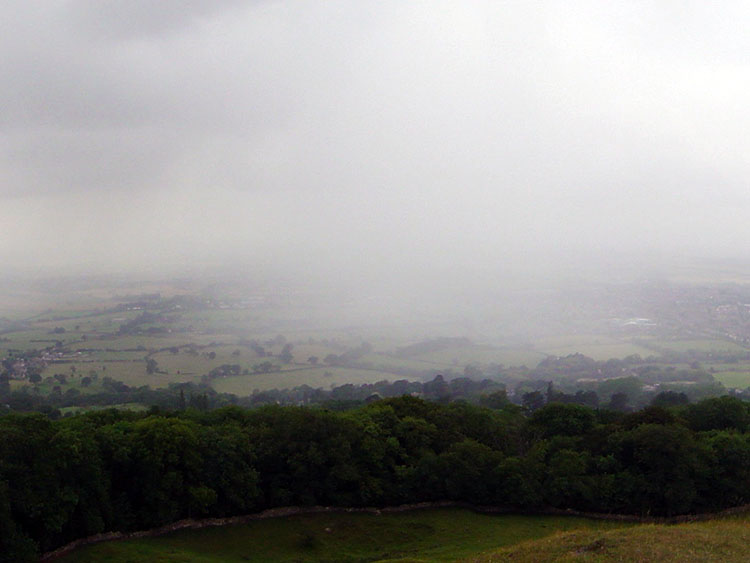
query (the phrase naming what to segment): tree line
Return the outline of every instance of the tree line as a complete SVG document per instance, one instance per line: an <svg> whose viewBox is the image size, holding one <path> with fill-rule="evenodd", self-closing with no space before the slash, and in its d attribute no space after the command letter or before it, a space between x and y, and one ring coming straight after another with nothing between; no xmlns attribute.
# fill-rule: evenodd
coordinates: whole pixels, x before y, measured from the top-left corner
<svg viewBox="0 0 750 563"><path fill-rule="evenodd" d="M405 396L377 401L353 410L339 412L320 408L268 406L252 409L229 407L206 411L195 409L138 413L110 409L54 420L40 414L9 414L0 418L0 561L25 561L80 537L107 531L130 531L158 526L187 517L231 516L286 505L379 506L446 499L532 511L547 507L645 515L667 515L718 510L750 501L750 408L737 398L721 397L672 408L653 406L630 414L553 402L529 414L509 403L493 409L458 402L443 404Z"/></svg>

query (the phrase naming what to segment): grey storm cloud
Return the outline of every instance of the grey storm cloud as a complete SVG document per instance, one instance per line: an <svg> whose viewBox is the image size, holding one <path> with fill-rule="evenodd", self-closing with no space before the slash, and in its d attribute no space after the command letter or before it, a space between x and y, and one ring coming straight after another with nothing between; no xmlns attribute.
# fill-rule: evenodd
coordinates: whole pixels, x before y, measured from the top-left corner
<svg viewBox="0 0 750 563"><path fill-rule="evenodd" d="M711 6L697 2L455 2L131 1L60 0L52 2L5 2L0 9L0 220L8 235L0 239L0 259L10 267L63 269L178 268L229 261L376 276L398 271L556 263L623 252L660 257L677 254L743 255L741 242L748 238L750 111L745 101L750 81L750 10L741 2Z"/></svg>
<svg viewBox="0 0 750 563"><path fill-rule="evenodd" d="M64 8L68 15L71 27L95 37L106 39L125 39L144 38L179 32L199 20L205 20L234 7L258 3L252 0L164 0L157 3L146 0L134 0L126 2L102 2L95 0L72 0L66 4Z"/></svg>

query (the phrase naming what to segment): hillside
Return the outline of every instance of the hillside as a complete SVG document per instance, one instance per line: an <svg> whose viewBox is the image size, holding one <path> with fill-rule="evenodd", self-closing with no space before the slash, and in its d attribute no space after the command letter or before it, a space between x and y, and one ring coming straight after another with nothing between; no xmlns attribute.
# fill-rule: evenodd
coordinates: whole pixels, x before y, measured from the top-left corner
<svg viewBox="0 0 750 563"><path fill-rule="evenodd" d="M542 539L526 541L485 555L467 560L473 563L483 563L511 561L521 563L547 561L564 562L568 561L625 562L739 562L748 560L747 546L750 541L750 530L747 517L673 525L658 525L650 524L610 530L578 530L558 533Z"/></svg>

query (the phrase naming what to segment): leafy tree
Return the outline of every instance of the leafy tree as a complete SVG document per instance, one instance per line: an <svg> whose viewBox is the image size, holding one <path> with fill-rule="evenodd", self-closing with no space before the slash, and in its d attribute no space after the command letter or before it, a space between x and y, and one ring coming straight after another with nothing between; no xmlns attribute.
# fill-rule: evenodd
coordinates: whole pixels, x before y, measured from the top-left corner
<svg viewBox="0 0 750 563"><path fill-rule="evenodd" d="M480 396L479 404L484 407L494 409L500 409L508 407L511 404L507 397L506 391L504 389L499 391L495 391L489 394Z"/></svg>
<svg viewBox="0 0 750 563"><path fill-rule="evenodd" d="M579 436L585 434L593 428L595 421L595 414L589 409L580 405L557 403L551 403L533 412L530 421L530 426L540 431L542 437L563 436Z"/></svg>
<svg viewBox="0 0 750 563"><path fill-rule="evenodd" d="M522 405L527 411L532 412L544 406L546 401L544 396L541 392L537 391L532 391L523 394L522 399Z"/></svg>
<svg viewBox="0 0 750 563"><path fill-rule="evenodd" d="M708 511L720 509L727 506L737 506L745 504L750 500L750 435L730 431L710 432L705 438L706 447L710 450L710 472L705 475L700 492L700 509Z"/></svg>
<svg viewBox="0 0 750 563"><path fill-rule="evenodd" d="M159 526L178 519L188 514L191 506L190 487L200 485L199 479L201 462L198 452L199 432L195 424L187 420L174 418L151 417L134 423L132 435L130 477L137 487L123 490L131 499L131 504L135 510L138 521L149 526Z"/></svg>
<svg viewBox="0 0 750 563"><path fill-rule="evenodd" d="M293 356L291 352L293 345L289 343L285 344L279 356L280 360L285 363L289 363L293 361Z"/></svg>
<svg viewBox="0 0 750 563"><path fill-rule="evenodd" d="M4 372L0 374L0 397L5 397L9 396L11 391L10 386L10 378L8 372Z"/></svg>
<svg viewBox="0 0 750 563"><path fill-rule="evenodd" d="M543 504L541 478L543 474L543 463L535 456L529 456L524 458L513 456L504 459L494 469L493 481L499 485L495 492L494 503L522 509L535 509Z"/></svg>
<svg viewBox="0 0 750 563"><path fill-rule="evenodd" d="M659 393L652 399L651 404L653 406L663 407L680 406L690 403L689 399L685 393L668 390Z"/></svg>
<svg viewBox="0 0 750 563"><path fill-rule="evenodd" d="M637 400L642 393L643 383L638 377L633 377L629 376L610 379L604 381L598 384L597 391L600 397L605 397L620 393L626 394L629 400Z"/></svg>
<svg viewBox="0 0 750 563"><path fill-rule="evenodd" d="M691 433L687 428L677 425L643 424L632 430L615 435L613 439L616 455L629 477L623 481L623 494L629 499L627 509L643 513L653 512L668 515L678 514L688 511L697 497L697 479L705 469L705 460Z"/></svg>
<svg viewBox="0 0 750 563"><path fill-rule="evenodd" d="M34 562L38 560L37 547L33 540L19 530L13 518L11 511L11 505L9 495L9 487L7 481L0 481L0 563Z"/></svg>
<svg viewBox="0 0 750 563"><path fill-rule="evenodd" d="M586 391L580 390L575 393L574 402L581 405L586 406L590 408L595 409L599 407L599 397L596 391L590 390Z"/></svg>
<svg viewBox="0 0 750 563"><path fill-rule="evenodd" d="M699 431L729 429L733 429L743 432L747 431L750 424L750 414L747 404L739 399L725 396L706 399L687 408L685 415L691 428Z"/></svg>
<svg viewBox="0 0 750 563"><path fill-rule="evenodd" d="M677 417L671 411L659 406L650 406L637 412L626 415L622 421L623 426L629 429L634 428L642 424L673 424L677 422Z"/></svg>
<svg viewBox="0 0 750 563"><path fill-rule="evenodd" d="M559 507L582 506L587 505L592 495L591 482L586 475L589 456L588 452L580 452L569 449L561 449L549 456L546 463L547 469L543 485L544 498L550 505Z"/></svg>
<svg viewBox="0 0 750 563"><path fill-rule="evenodd" d="M252 368L254 373L269 373L275 370L276 366L270 362L266 361L259 364L254 365Z"/></svg>
<svg viewBox="0 0 750 563"><path fill-rule="evenodd" d="M629 397L626 393L622 392L619 392L612 394L608 407L608 408L612 410L624 412L629 410Z"/></svg>
<svg viewBox="0 0 750 563"><path fill-rule="evenodd" d="M476 503L482 503L491 497L492 490L496 485L494 478L494 468L501 462L503 457L501 453L493 450L489 447L470 439L453 444L448 450L440 455L443 467L446 493L448 498Z"/></svg>

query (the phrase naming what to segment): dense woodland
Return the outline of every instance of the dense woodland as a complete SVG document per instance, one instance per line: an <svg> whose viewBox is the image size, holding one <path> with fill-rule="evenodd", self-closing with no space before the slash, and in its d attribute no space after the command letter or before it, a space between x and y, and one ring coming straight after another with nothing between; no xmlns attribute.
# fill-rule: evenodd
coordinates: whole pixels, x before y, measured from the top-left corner
<svg viewBox="0 0 750 563"><path fill-rule="evenodd" d="M442 404L407 396L376 401L353 410L338 412L320 408L268 406L254 409L230 407L206 411L194 409L137 413L113 410L91 412L57 420L38 414L9 414L0 418L0 557L4 561L29 560L74 539L110 530L128 531L153 527L187 517L228 516L288 505L375 506L448 499L531 511L551 507L618 513L665 515L718 510L750 501L750 410L746 402L730 397L712 398L693 404L667 408L654 406L630 414L553 402L531 413L505 402L493 409L457 402Z"/></svg>

